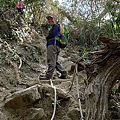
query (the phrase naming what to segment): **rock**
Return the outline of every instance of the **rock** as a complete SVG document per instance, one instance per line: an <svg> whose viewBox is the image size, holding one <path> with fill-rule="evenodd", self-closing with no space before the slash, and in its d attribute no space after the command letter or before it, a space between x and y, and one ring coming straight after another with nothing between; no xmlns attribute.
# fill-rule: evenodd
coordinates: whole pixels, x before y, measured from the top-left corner
<svg viewBox="0 0 120 120"><path fill-rule="evenodd" d="M59 60L57 61L61 61L60 62L64 67L66 70L66 71L70 72L69 71L72 69L70 68L76 64L71 61L70 60L69 56L68 58L64 58L60 56L59 55Z"/></svg>
<svg viewBox="0 0 120 120"><path fill-rule="evenodd" d="M29 88L21 90L9 95L9 96L6 97L5 104L4 106L7 107L13 108L17 108L29 105L36 101L37 100L41 98L40 93L38 91L38 85L34 85L36 86L33 86Z"/></svg>
<svg viewBox="0 0 120 120"><path fill-rule="evenodd" d="M80 113L80 111L76 108L71 109L70 111L68 111L67 115L70 119L71 117L71 120L80 120L80 116L81 118Z"/></svg>
<svg viewBox="0 0 120 120"><path fill-rule="evenodd" d="M65 80L67 81L65 81L60 84L56 85L56 87L66 91L69 92L71 85L72 84L71 81Z"/></svg>
<svg viewBox="0 0 120 120"><path fill-rule="evenodd" d="M67 93L67 92L59 88L56 88L57 96L59 96L61 98L65 99L69 99L70 97ZM54 94L53 91L54 93L52 86L48 85L49 84L44 84L42 90L45 92L52 93L54 96Z"/></svg>
<svg viewBox="0 0 120 120"><path fill-rule="evenodd" d="M0 120L8 120L8 119L1 111L0 114Z"/></svg>
<svg viewBox="0 0 120 120"><path fill-rule="evenodd" d="M45 114L43 109L41 108L31 108L28 113L26 117L23 119L28 120L40 120Z"/></svg>
<svg viewBox="0 0 120 120"><path fill-rule="evenodd" d="M67 93L67 92L61 89L57 88L57 93L59 97L65 99L69 99L70 97Z"/></svg>

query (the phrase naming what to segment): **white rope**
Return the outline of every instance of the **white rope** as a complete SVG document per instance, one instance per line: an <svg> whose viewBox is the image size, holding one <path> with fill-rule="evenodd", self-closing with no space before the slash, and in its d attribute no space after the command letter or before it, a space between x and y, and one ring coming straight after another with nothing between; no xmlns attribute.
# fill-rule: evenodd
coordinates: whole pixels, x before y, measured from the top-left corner
<svg viewBox="0 0 120 120"><path fill-rule="evenodd" d="M52 80L53 79L50 79L51 85L54 90L55 95L54 96L54 109L53 114L51 120L53 120L55 115L56 109L56 87L53 85Z"/></svg>
<svg viewBox="0 0 120 120"><path fill-rule="evenodd" d="M11 49L9 44L5 41L4 44L6 44L10 52L11 52L17 56L19 58L20 64L18 68L20 69L22 65L22 61L18 54L13 50Z"/></svg>
<svg viewBox="0 0 120 120"><path fill-rule="evenodd" d="M80 110L81 120L85 120L84 119L82 111L81 103L80 98L78 86L78 73L77 69L78 67L76 63L76 86L78 97L79 102L79 106Z"/></svg>

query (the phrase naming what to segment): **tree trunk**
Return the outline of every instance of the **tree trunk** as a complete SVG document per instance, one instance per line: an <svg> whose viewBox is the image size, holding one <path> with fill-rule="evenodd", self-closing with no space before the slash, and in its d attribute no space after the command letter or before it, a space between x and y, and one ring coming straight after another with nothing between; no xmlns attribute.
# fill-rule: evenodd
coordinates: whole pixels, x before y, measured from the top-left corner
<svg viewBox="0 0 120 120"><path fill-rule="evenodd" d="M93 91L90 92L90 94L86 94L86 119L84 120L107 120L107 118L106 118L108 114L107 112L108 110L108 100L112 86L114 85L115 81L120 79L120 58L116 55L114 55L114 56L107 60L105 64L101 68L99 71L99 72L100 73L93 78L94 80L88 85L93 87L92 88ZM87 89L91 88L89 87L87 88L85 89ZM119 52L120 54L120 51Z"/></svg>
<svg viewBox="0 0 120 120"><path fill-rule="evenodd" d="M89 83L86 87L85 93L86 99L85 97L86 105L86 109L85 120L107 120L108 112L108 100L110 96L111 92L111 88L112 88L116 81L120 79L120 40L112 40L104 38L100 38L102 39L100 40L106 44L107 44L107 51L106 49L104 55L102 50L102 52L100 52L100 57L101 59L97 58L97 60L93 62L94 69L93 72L92 71L90 75L89 73ZM96 55L98 56L99 51L98 53L98 51L93 54L97 53ZM102 58L101 57L102 55ZM89 72L90 74L90 71Z"/></svg>

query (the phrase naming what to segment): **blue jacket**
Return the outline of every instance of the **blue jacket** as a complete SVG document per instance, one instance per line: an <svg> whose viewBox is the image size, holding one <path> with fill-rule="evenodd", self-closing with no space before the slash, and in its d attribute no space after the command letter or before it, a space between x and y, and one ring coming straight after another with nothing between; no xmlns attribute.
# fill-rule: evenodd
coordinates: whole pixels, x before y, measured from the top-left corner
<svg viewBox="0 0 120 120"><path fill-rule="evenodd" d="M60 28L58 24L54 24L50 30L48 36L46 37L47 43L47 48L49 45L53 45L60 46L60 45L59 41L55 40L55 37L58 37L60 34Z"/></svg>

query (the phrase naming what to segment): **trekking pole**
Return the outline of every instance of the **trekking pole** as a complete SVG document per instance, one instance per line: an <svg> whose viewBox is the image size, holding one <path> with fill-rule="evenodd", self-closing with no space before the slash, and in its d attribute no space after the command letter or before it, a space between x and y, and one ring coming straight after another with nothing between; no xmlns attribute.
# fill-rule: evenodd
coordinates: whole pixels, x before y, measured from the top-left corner
<svg viewBox="0 0 120 120"><path fill-rule="evenodd" d="M78 86L78 73L77 68L78 70L78 65L76 63L76 87L78 96L79 106L80 110L81 120L85 120L84 119L82 111L81 103L80 98Z"/></svg>

